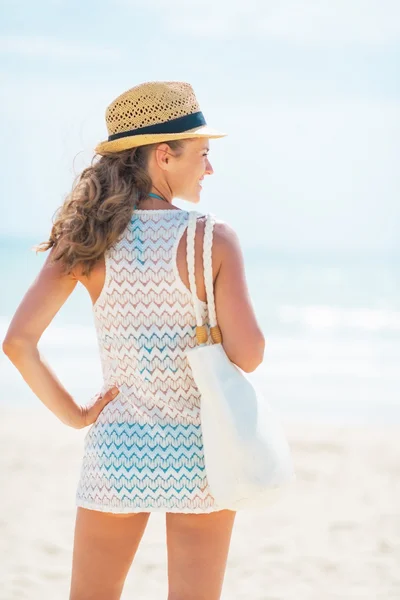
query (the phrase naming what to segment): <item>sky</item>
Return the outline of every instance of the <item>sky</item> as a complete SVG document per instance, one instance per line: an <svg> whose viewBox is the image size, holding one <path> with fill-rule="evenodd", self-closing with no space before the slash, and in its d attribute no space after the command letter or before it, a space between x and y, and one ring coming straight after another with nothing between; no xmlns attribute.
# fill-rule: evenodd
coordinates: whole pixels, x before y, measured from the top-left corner
<svg viewBox="0 0 400 600"><path fill-rule="evenodd" d="M395 0L245 0L168 0L65 1L61 0L1 0L0 43L1 94L0 99L2 177L0 181L1 214L0 235L46 239L53 214L70 190L75 176L90 162L96 144L107 137L104 115L107 105L122 92L144 81L190 81L208 124L229 134L223 138L210 141L210 159L215 173L205 180L198 210L213 212L236 229L244 246L292 251L374 253L399 254L400 128L400 4ZM175 204L188 210L193 206L179 199Z"/></svg>

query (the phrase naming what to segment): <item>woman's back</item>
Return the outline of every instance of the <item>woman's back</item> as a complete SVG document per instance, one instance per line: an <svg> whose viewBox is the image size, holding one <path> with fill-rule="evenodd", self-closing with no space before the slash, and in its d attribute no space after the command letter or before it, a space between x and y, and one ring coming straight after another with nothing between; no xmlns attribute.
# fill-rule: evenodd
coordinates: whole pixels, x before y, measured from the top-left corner
<svg viewBox="0 0 400 600"><path fill-rule="evenodd" d="M121 393L135 403L135 407L144 411L142 417L154 420L153 406L159 401L157 419L191 418L193 408L188 398L192 393L193 383L185 354L188 348L194 346L196 321L191 294L179 276L176 260L178 245L188 225L189 211L169 209L163 210L136 210L123 235L106 254L106 275L102 290L93 307L95 323L101 355L105 388L116 385ZM201 302L203 320L207 320L207 307L205 302ZM146 410L146 401L150 407Z"/></svg>

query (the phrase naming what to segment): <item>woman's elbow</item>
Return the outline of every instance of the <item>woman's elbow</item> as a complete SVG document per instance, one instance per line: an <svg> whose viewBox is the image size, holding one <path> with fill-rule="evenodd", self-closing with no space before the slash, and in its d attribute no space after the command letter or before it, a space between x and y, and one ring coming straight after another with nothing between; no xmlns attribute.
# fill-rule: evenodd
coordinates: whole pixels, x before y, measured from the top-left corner
<svg viewBox="0 0 400 600"><path fill-rule="evenodd" d="M2 343L2 349L4 354L13 362L24 352L29 344L25 340L9 336L6 336Z"/></svg>
<svg viewBox="0 0 400 600"><path fill-rule="evenodd" d="M6 337L3 341L2 344L2 350L4 354L8 357L12 354L14 349L15 349L15 345L11 339Z"/></svg>
<svg viewBox="0 0 400 600"><path fill-rule="evenodd" d="M251 373L257 369L260 366L264 359L265 341L264 336L257 345L248 361L243 370L247 373Z"/></svg>
<svg viewBox="0 0 400 600"><path fill-rule="evenodd" d="M259 337L252 345L251 351L247 352L243 358L238 366L245 372L249 373L255 371L258 366L262 363L264 358L265 344L265 338L261 332Z"/></svg>

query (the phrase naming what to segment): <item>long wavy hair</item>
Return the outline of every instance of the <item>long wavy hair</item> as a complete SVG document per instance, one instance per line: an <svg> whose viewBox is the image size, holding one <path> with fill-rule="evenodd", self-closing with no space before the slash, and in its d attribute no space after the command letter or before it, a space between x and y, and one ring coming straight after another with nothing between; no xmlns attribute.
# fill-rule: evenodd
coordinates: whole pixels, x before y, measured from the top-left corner
<svg viewBox="0 0 400 600"><path fill-rule="evenodd" d="M160 144L150 144L119 152L107 154L96 160L98 154L93 157L92 164L81 172L74 181L71 191L53 217L53 224L48 241L39 243L34 249L39 252L44 252L54 247L51 260L60 262L63 273L69 274L79 265L82 276L88 276L95 264L124 231L136 206L147 197L152 187L152 181L147 171L148 159L152 149ZM165 143L179 156L184 152L184 140L173 140Z"/></svg>

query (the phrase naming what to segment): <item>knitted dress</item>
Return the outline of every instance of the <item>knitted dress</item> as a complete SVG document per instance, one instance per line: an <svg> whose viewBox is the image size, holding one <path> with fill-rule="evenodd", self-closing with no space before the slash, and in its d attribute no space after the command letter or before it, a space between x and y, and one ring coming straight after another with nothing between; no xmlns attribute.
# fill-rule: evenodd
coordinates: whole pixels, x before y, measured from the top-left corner
<svg viewBox="0 0 400 600"><path fill-rule="evenodd" d="M196 344L196 319L190 291L180 278L176 263L178 243L187 228L190 212L202 217L200 212L171 209L151 210L142 209L133 211L131 220L123 234L105 254L106 273L104 286L93 308L93 312L100 353L104 383L101 393L116 385L120 391L116 398L107 404L84 437L84 451L76 497L76 505L90 509L115 513L155 512L208 513L225 508L217 506L209 488L205 469L200 417L200 393L195 383L185 353ZM201 301L202 318L207 321L207 304Z"/></svg>

